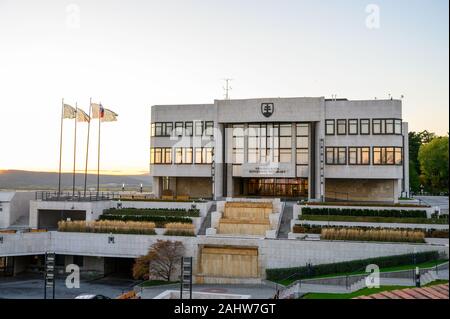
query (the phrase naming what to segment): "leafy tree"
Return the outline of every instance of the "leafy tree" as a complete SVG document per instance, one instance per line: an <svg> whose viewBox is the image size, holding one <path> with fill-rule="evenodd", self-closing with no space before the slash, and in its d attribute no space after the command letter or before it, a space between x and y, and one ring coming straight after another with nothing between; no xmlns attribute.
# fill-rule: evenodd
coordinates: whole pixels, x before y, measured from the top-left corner
<svg viewBox="0 0 450 319"><path fill-rule="evenodd" d="M151 246L148 253L144 256L137 258L133 267L133 277L136 279L161 279L169 281L174 271L180 263L181 258L184 254L184 247L181 241L177 241L159 240Z"/></svg>
<svg viewBox="0 0 450 319"><path fill-rule="evenodd" d="M421 170L419 159L419 151L421 146L432 141L436 137L435 133L425 130L420 132L409 132L409 158L410 162L409 164L410 186L412 191L416 192L420 191L420 184L428 185L426 177Z"/></svg>
<svg viewBox="0 0 450 319"><path fill-rule="evenodd" d="M409 175L410 187L413 192L417 192L416 193L420 191L420 180L418 172L418 170L412 160L410 160L409 163Z"/></svg>
<svg viewBox="0 0 450 319"><path fill-rule="evenodd" d="M448 136L446 137L434 137L429 143L421 145L419 152L419 156L418 156L423 179L427 188L434 192L448 191L448 179L449 151Z"/></svg>

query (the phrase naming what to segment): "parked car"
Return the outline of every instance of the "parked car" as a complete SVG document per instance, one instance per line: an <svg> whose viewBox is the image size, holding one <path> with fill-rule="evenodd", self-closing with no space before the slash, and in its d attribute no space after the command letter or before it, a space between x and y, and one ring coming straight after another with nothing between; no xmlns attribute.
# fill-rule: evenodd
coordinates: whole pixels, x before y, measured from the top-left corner
<svg viewBox="0 0 450 319"><path fill-rule="evenodd" d="M108 297L103 295L89 294L81 294L74 298L77 299L112 299Z"/></svg>

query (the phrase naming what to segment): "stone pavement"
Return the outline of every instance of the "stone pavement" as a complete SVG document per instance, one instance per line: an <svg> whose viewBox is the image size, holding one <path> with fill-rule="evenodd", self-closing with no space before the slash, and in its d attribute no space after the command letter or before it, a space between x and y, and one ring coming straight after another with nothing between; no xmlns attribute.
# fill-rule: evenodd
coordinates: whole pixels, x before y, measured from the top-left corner
<svg viewBox="0 0 450 319"><path fill-rule="evenodd" d="M235 294L244 295L250 295L252 299L268 299L273 297L276 291L273 287L264 284L260 285L251 285L209 284L203 284L201 285L193 285L193 291L200 292L223 293ZM166 285L162 286L152 287L143 288L141 295L142 299L151 299L155 297L161 293L167 290L178 290L179 286L177 283L173 285Z"/></svg>

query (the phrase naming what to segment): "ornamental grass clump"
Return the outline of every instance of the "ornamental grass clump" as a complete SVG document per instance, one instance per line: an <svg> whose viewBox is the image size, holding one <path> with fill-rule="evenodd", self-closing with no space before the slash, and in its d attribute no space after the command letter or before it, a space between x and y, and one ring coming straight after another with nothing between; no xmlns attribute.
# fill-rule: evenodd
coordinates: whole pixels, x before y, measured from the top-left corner
<svg viewBox="0 0 450 319"><path fill-rule="evenodd" d="M195 236L195 229L193 224L179 223L168 223L164 226L166 230L165 235L174 236Z"/></svg>
<svg viewBox="0 0 450 319"><path fill-rule="evenodd" d="M65 232L74 232L97 233L105 233L128 234L153 235L155 234L155 223L151 222L140 222L108 221L62 221L58 222L58 231Z"/></svg>
<svg viewBox="0 0 450 319"><path fill-rule="evenodd" d="M321 239L330 240L344 240L375 241L398 242L408 242L423 243L425 238L424 232L419 230L406 230L384 229L369 229L347 228L323 228L321 234Z"/></svg>

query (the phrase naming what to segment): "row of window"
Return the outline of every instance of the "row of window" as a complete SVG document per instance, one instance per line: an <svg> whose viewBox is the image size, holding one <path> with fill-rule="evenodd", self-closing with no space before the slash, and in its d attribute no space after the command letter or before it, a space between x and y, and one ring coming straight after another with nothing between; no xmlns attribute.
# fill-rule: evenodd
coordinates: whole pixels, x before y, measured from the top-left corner
<svg viewBox="0 0 450 319"><path fill-rule="evenodd" d="M370 119L339 119L335 120L333 119L329 119L325 121L325 131L326 135L359 135L371 135L371 131L373 135L386 135L391 134L402 135L402 119L372 119L372 129L370 126Z"/></svg>
<svg viewBox="0 0 450 319"><path fill-rule="evenodd" d="M214 135L214 121L191 121L189 122L156 122L151 124L151 136L154 137L186 136L208 136L210 137Z"/></svg>
<svg viewBox="0 0 450 319"><path fill-rule="evenodd" d="M233 164L244 164L244 152L245 136L247 136L248 149L247 150L247 163L266 163L271 162L290 163L292 155L292 124L266 123L261 124L249 124L246 129L242 124L233 125L232 129L233 141ZM309 124L305 123L298 123L294 125L295 130L297 153L297 164L302 165L308 165Z"/></svg>
<svg viewBox="0 0 450 319"><path fill-rule="evenodd" d="M174 148L172 152L172 148L151 148L150 153L150 164L173 164L211 164L213 160L213 148ZM174 160L172 160L172 154L173 152Z"/></svg>
<svg viewBox="0 0 450 319"><path fill-rule="evenodd" d="M326 147L326 164L331 165L370 165L371 156L370 155L370 147ZM403 151L402 147L372 147L372 165L402 165L403 161Z"/></svg>

